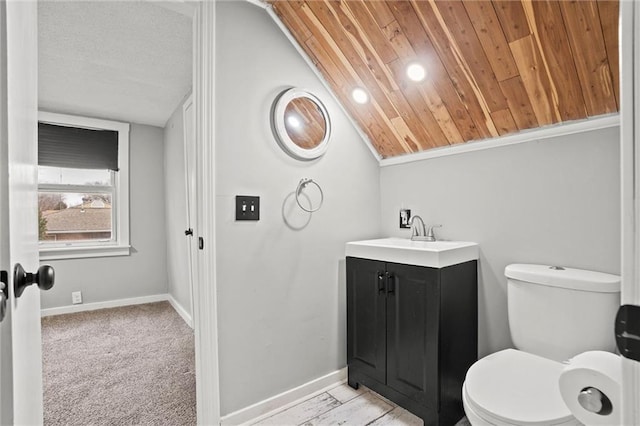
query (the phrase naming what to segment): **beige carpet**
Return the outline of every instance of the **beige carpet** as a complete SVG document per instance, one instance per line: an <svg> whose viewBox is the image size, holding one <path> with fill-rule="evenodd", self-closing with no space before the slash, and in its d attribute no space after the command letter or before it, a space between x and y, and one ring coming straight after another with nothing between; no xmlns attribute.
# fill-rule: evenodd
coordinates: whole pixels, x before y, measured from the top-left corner
<svg viewBox="0 0 640 426"><path fill-rule="evenodd" d="M44 425L62 425L196 425L194 347L193 332L167 302L149 304L46 317L42 319L44 401Z"/></svg>

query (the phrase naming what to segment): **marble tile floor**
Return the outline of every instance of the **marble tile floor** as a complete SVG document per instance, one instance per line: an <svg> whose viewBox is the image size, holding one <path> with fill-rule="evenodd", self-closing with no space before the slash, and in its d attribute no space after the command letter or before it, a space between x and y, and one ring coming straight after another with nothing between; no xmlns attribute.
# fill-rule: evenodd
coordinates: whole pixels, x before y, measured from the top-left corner
<svg viewBox="0 0 640 426"><path fill-rule="evenodd" d="M423 420L374 392L362 386L356 390L343 383L302 401L296 405L272 412L250 424L264 426L281 426L298 425L311 426L320 425L324 426L337 425L362 426L423 426ZM471 426L465 418L454 426Z"/></svg>

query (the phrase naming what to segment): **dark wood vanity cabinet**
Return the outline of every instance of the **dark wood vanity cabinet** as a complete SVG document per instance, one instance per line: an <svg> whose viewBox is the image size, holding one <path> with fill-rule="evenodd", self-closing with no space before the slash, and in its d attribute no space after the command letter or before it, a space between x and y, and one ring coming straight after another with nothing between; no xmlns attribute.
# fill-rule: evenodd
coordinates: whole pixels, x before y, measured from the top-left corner
<svg viewBox="0 0 640 426"><path fill-rule="evenodd" d="M362 384L421 417L425 425L454 425L464 414L462 404L462 386L467 369L477 360L477 260L440 268L434 268L347 257L347 346L348 384L355 388Z"/></svg>

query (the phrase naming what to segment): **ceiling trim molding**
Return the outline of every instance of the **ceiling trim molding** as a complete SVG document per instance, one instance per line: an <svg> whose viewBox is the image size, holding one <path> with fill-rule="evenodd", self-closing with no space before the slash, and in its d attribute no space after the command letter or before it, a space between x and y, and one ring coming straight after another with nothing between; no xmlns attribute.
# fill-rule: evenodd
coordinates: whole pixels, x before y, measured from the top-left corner
<svg viewBox="0 0 640 426"><path fill-rule="evenodd" d="M256 0L244 0L250 3L256 5L265 9L267 13L278 27L288 39L318 78L339 106L359 135L366 144L374 158L380 163L382 158L370 140L350 114L336 95L331 87L314 63L287 28L282 22L274 11L272 6Z"/></svg>
<svg viewBox="0 0 640 426"><path fill-rule="evenodd" d="M597 117L534 129L502 137L495 138L458 144L385 159L379 161L381 167L391 166L430 159L508 146L517 144L537 141L600 129L615 127L620 125L620 115L617 113Z"/></svg>

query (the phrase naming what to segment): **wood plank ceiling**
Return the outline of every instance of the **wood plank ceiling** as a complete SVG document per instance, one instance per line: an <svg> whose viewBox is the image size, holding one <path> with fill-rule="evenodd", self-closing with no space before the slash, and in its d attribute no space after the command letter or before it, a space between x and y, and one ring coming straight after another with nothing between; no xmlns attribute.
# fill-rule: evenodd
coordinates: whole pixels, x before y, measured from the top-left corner
<svg viewBox="0 0 640 426"><path fill-rule="evenodd" d="M495 0L473 1L408 0L381 1L347 0L268 0L276 14L315 64L342 103L383 158L503 135L552 124L616 112L619 108L618 17L618 1L566 1ZM426 78L419 83L407 78L406 67L414 62L426 68ZM369 94L369 103L359 104L352 99L352 91L359 86Z"/></svg>

